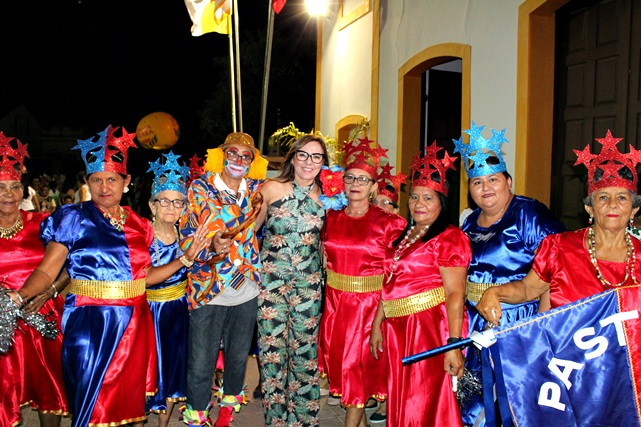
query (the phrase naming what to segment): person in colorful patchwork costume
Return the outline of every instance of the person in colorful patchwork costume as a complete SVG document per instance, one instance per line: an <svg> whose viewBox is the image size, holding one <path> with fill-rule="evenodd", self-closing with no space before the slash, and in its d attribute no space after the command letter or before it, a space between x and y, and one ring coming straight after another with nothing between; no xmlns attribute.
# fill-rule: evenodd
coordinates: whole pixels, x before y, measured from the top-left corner
<svg viewBox="0 0 641 427"><path fill-rule="evenodd" d="M200 254L188 274L188 298L190 313L187 370L187 401L182 410L184 421L190 425L210 425L211 389L221 338L225 344L225 369L223 386L215 390L214 397L218 399L219 411L215 426L227 426L232 420L232 410L238 411L246 399L243 388L247 357L250 350L257 313L257 300L261 280L258 242L254 222L261 206L259 189L264 179L268 161L260 156L250 135L240 132L230 133L220 147L208 150L205 173L191 183L188 193L189 206L187 214L181 220L180 230L184 239L202 224L208 223L208 237L213 239L212 245ZM191 243L188 239L182 249L187 249Z"/></svg>

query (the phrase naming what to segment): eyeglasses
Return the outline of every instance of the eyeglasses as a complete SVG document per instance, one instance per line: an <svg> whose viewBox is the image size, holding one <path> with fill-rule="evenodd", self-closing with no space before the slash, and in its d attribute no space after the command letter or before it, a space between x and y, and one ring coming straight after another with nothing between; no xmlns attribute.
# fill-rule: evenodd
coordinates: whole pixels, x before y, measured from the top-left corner
<svg viewBox="0 0 641 427"><path fill-rule="evenodd" d="M176 199L172 200L163 198L159 199L154 199L154 202L158 202L162 207L169 207L172 203L175 208L182 209L186 204L185 200L180 199Z"/></svg>
<svg viewBox="0 0 641 427"><path fill-rule="evenodd" d="M304 151L300 150L295 151L295 156L298 161L303 162L307 161L308 158L311 158L312 162L316 164L319 164L323 162L325 158L324 154L318 153L308 153Z"/></svg>
<svg viewBox="0 0 641 427"><path fill-rule="evenodd" d="M236 162L239 158L241 159L241 163L245 165L250 165L252 162L254 158L253 156L239 154L236 150L229 150L225 152L225 154L227 159L233 162Z"/></svg>
<svg viewBox="0 0 641 427"><path fill-rule="evenodd" d="M0 193L3 193L8 190L11 192L18 192L23 190L23 186L20 184L12 184L8 186L4 185L0 185Z"/></svg>
<svg viewBox="0 0 641 427"><path fill-rule="evenodd" d="M365 176L360 176L347 175L343 176L343 182L347 184L352 184L356 182L359 185L366 185L371 182L375 182L375 180L368 178Z"/></svg>
<svg viewBox="0 0 641 427"><path fill-rule="evenodd" d="M398 206L393 201L387 200L379 201L375 200L371 202L377 206L382 207L387 205L391 205L392 207L397 208Z"/></svg>

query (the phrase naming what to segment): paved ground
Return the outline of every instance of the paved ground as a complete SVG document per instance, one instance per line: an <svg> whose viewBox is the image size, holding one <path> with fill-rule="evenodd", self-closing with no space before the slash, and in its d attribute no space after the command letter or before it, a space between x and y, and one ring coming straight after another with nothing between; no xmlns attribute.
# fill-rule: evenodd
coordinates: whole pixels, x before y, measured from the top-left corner
<svg viewBox="0 0 641 427"><path fill-rule="evenodd" d="M261 405L259 400L254 400L247 405L243 407L239 413L235 415L235 420L232 422L231 427L263 427L265 424ZM320 422L320 427L340 427L344 426L344 419L345 411L339 406L333 406L327 405L327 397L323 397L321 401ZM258 367L255 357L249 357L248 362L246 381L249 390L254 390L258 384ZM27 407L22 410L23 418L23 427L39 427L38 414ZM174 410L169 426L172 427L179 427L186 426L178 418L178 411ZM152 414L148 417L147 424L150 427L157 426L157 416ZM64 418L61 427L69 427L71 423L69 418ZM378 423L375 427L385 427L385 424ZM214 421L216 416L211 416Z"/></svg>

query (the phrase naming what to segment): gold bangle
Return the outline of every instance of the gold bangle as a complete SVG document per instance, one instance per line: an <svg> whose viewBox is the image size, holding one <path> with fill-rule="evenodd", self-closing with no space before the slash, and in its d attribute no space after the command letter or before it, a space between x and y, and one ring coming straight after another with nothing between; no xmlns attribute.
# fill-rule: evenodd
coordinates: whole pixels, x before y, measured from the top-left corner
<svg viewBox="0 0 641 427"><path fill-rule="evenodd" d="M183 255L179 257L180 262L186 267L188 268L192 266L194 263L194 261L192 259L191 261L187 259L185 255Z"/></svg>

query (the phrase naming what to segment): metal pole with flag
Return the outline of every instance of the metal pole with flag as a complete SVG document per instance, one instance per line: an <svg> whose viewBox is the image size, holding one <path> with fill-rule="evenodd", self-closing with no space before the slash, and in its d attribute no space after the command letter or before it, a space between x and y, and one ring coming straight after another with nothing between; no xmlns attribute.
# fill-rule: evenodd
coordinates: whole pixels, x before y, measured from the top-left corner
<svg viewBox="0 0 641 427"><path fill-rule="evenodd" d="M229 40L230 58L231 102L231 108L233 131L236 132L236 96L235 81L234 52L232 34L232 5L231 0L184 0L192 22L191 32L192 36L200 36L207 33L215 32L227 35Z"/></svg>

